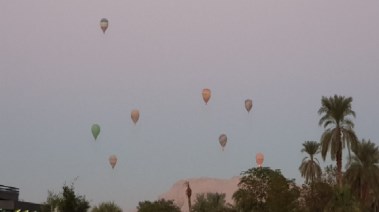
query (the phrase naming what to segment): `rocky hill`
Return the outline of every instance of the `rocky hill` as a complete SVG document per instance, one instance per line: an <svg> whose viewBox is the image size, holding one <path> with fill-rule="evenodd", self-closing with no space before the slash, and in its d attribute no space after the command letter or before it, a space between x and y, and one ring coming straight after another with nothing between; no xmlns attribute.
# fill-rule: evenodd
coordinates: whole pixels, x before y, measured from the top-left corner
<svg viewBox="0 0 379 212"><path fill-rule="evenodd" d="M210 192L213 193L225 193L226 197L225 198L227 203L233 203L232 198L233 193L237 190L237 186L239 182L240 177L234 177L230 179L220 179L203 177L201 178L197 178L185 179L177 181L170 189L170 190L160 195L158 199L174 200L175 203L181 208L182 212L189 212L188 206L188 202L187 197L185 193L186 189L186 182L188 181L192 190L192 194L191 198L192 204L194 204L197 194L206 193Z"/></svg>

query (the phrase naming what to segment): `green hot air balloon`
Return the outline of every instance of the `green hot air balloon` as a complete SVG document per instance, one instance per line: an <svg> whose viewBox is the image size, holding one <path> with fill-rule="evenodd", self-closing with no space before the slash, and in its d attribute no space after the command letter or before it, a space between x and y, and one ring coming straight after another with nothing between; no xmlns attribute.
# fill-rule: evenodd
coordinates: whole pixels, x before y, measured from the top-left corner
<svg viewBox="0 0 379 212"><path fill-rule="evenodd" d="M93 124L91 128L92 134L95 140L96 140L100 132L100 126L97 124Z"/></svg>

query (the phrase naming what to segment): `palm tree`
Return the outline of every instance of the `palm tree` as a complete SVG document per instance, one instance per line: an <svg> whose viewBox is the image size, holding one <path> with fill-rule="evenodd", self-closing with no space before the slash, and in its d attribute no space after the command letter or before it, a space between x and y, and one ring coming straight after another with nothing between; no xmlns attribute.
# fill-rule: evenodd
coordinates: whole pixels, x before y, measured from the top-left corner
<svg viewBox="0 0 379 212"><path fill-rule="evenodd" d="M191 211L191 200L192 190L191 190L189 181L185 181L187 182L185 183L187 187L186 191L186 195L188 200L188 203L189 211Z"/></svg>
<svg viewBox="0 0 379 212"><path fill-rule="evenodd" d="M321 152L323 160L325 160L327 152L329 151L332 160L336 160L337 169L337 173L336 180L338 185L342 187L342 151L346 145L350 156L350 149L355 150L358 140L356 135L353 129L354 128L354 124L350 118L349 120L349 116L355 117L355 113L351 107L352 97L345 98L344 96L339 96L335 95L334 97L322 97L321 106L317 113L322 116L319 122L319 126L323 125L326 130L321 137Z"/></svg>
<svg viewBox="0 0 379 212"><path fill-rule="evenodd" d="M334 193L326 206L325 210L323 211L328 212L359 212L363 211L359 208L359 202L357 202L353 195L352 195L350 187L346 185L338 187L336 187Z"/></svg>
<svg viewBox="0 0 379 212"><path fill-rule="evenodd" d="M299 168L302 177L305 177L305 183L312 182L321 178L321 174L322 172L320 167L317 158L314 158L314 155L319 153L320 149L320 145L318 142L314 141L305 141L303 144L303 149L300 151L309 154L309 157L305 157L302 161L302 163Z"/></svg>
<svg viewBox="0 0 379 212"><path fill-rule="evenodd" d="M363 205L368 206L373 202L375 193L379 192L372 189L379 188L379 150L377 146L369 140L368 141L362 140L362 142L358 144L357 149L355 155L351 158L351 162L345 174L345 177L350 185L353 191L358 197ZM369 196L373 197L370 201Z"/></svg>

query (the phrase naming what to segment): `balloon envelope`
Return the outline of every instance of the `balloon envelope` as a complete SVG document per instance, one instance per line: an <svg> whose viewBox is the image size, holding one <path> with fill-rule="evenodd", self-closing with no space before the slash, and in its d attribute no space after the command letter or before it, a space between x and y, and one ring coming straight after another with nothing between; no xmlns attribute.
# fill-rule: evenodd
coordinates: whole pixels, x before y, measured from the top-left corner
<svg viewBox="0 0 379 212"><path fill-rule="evenodd" d="M132 110L131 114L131 118L135 125L138 121L139 119L140 114L139 111L140 110L135 109L133 110Z"/></svg>
<svg viewBox="0 0 379 212"><path fill-rule="evenodd" d="M258 166L258 167L262 167L262 166L264 159L264 155L261 153L257 153L256 156L256 162Z"/></svg>
<svg viewBox="0 0 379 212"><path fill-rule="evenodd" d="M104 34L107 29L109 24L109 23L107 19L106 18L103 18L102 20L101 18L100 25L101 28L103 32Z"/></svg>
<svg viewBox="0 0 379 212"><path fill-rule="evenodd" d="M97 124L93 124L91 128L92 134L95 140L96 140L100 132L100 126Z"/></svg>
<svg viewBox="0 0 379 212"><path fill-rule="evenodd" d="M253 103L251 99L246 99L245 102L245 107L248 112L250 112L251 108L252 110Z"/></svg>
<svg viewBox="0 0 379 212"><path fill-rule="evenodd" d="M202 96L205 103L207 104L208 102L211 97L211 90L207 88L204 88L202 92Z"/></svg>
<svg viewBox="0 0 379 212"><path fill-rule="evenodd" d="M227 140L227 136L225 134L221 134L219 137L219 142L222 148L223 151L225 146L226 146Z"/></svg>
<svg viewBox="0 0 379 212"><path fill-rule="evenodd" d="M109 162L112 168L113 170L117 162L117 158L116 155L111 155L109 158Z"/></svg>

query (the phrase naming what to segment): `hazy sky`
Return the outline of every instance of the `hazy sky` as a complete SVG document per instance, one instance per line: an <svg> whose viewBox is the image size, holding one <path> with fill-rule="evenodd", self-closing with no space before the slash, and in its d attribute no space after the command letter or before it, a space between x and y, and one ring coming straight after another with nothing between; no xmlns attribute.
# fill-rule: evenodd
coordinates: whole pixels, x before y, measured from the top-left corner
<svg viewBox="0 0 379 212"><path fill-rule="evenodd" d="M255 154L262 151L265 155L265 165L282 171L287 178L295 178L298 184L302 183L298 169L304 155L300 152L303 141L319 139L323 130L318 124L321 97L337 94L353 97L353 108L357 115L355 122L358 137L369 139L378 144L379 108L379 1L331 0L306 1L302 0L201 0L181 1L175 0L53 1L49 0L15 1L2 0L0 5L0 183L21 188L20 198L26 201L41 202L46 200L48 190L59 191L65 182L70 183L75 179L76 191L87 196L93 205L103 201L113 200L125 209L134 208L141 200L153 200L179 179L198 177L230 178L255 165ZM206 107L200 93L204 87L211 88L213 96ZM90 130L92 123L99 123L103 129L95 143ZM130 120L130 111L137 107L142 113L136 127ZM223 153L217 139L222 132L228 135L228 142ZM104 17L109 19L109 28L104 35L98 22ZM244 108L245 98L253 98L254 106L249 115ZM118 163L113 171L107 158L112 154L118 155ZM321 161L323 167L329 164Z"/></svg>

